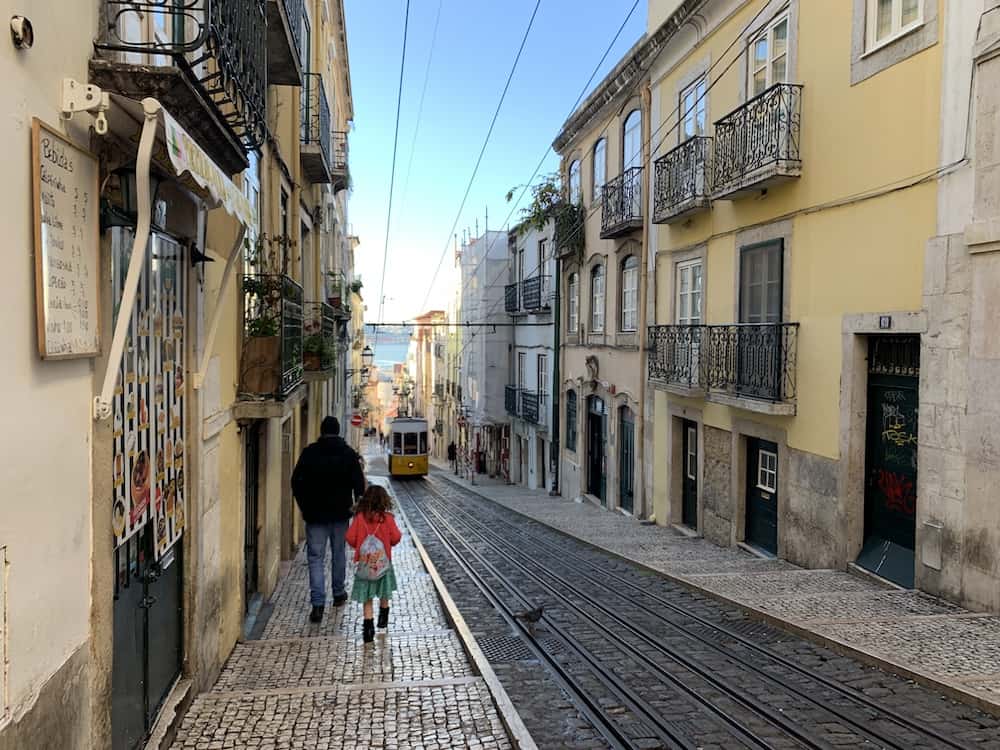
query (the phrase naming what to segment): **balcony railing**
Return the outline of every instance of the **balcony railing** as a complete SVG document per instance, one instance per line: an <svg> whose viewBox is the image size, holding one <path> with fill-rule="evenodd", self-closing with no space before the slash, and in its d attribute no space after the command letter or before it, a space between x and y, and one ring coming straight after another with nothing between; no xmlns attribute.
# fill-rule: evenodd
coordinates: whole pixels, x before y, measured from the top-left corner
<svg viewBox="0 0 1000 750"><path fill-rule="evenodd" d="M298 86L302 85L301 40L303 9L303 0L266 0L267 10L267 80L270 85L283 85Z"/></svg>
<svg viewBox="0 0 1000 750"><path fill-rule="evenodd" d="M672 385L712 392L719 392L735 397L773 402L794 403L796 395L797 336L798 323L774 323L770 324L741 324L698 326L650 326L649 331L649 378Z"/></svg>
<svg viewBox="0 0 1000 750"><path fill-rule="evenodd" d="M243 277L244 305L244 338L241 368L241 388L242 392L281 399L301 382L303 375L303 291L301 286L287 276L274 274L254 274Z"/></svg>
<svg viewBox="0 0 1000 750"><path fill-rule="evenodd" d="M653 223L667 223L681 219L693 213L708 207L710 195L712 138L699 136L691 138L655 161Z"/></svg>
<svg viewBox="0 0 1000 750"><path fill-rule="evenodd" d="M774 85L715 123L715 135L713 165L713 198L733 198L801 175L800 140L802 85L781 83Z"/></svg>
<svg viewBox="0 0 1000 750"><path fill-rule="evenodd" d="M585 226L586 212L582 205L564 201L557 206L554 212L554 242L556 255L560 258L575 256L582 257L585 246Z"/></svg>
<svg viewBox="0 0 1000 750"><path fill-rule="evenodd" d="M306 303L304 315L304 366L306 371L326 371L333 368L338 351L337 323L333 309L329 304L321 301Z"/></svg>
<svg viewBox="0 0 1000 750"><path fill-rule="evenodd" d="M347 299L347 294L348 290L345 277L342 273L336 272L328 273L326 281L327 295L327 302L332 308L335 316L339 318L346 318L350 317L350 306Z"/></svg>
<svg viewBox="0 0 1000 750"><path fill-rule="evenodd" d="M602 189L602 212L601 235L603 239L615 238L642 227L642 167L633 167L626 170L618 177L606 183Z"/></svg>
<svg viewBox="0 0 1000 750"><path fill-rule="evenodd" d="M512 416L519 416L519 390L516 386L508 385L505 388L505 411Z"/></svg>
<svg viewBox="0 0 1000 750"><path fill-rule="evenodd" d="M90 63L90 80L104 89L137 99L152 97L159 98L187 131L200 141L223 170L232 175L248 166L244 149L261 145L266 135L267 31L265 0L185 0L176 3L163 0L103 0L101 24L95 44L97 55Z"/></svg>
<svg viewBox="0 0 1000 750"><path fill-rule="evenodd" d="M550 277L546 275L540 275L522 281L522 302L524 309L530 311L539 310L550 306L549 293L549 281Z"/></svg>
<svg viewBox="0 0 1000 750"><path fill-rule="evenodd" d="M520 313L519 285L516 283L504 286L504 298L505 312L512 314Z"/></svg>
<svg viewBox="0 0 1000 750"><path fill-rule="evenodd" d="M525 421L532 424L539 424L540 404L540 398L537 392L522 390L520 393L520 417Z"/></svg>
<svg viewBox="0 0 1000 750"><path fill-rule="evenodd" d="M349 186L349 175L348 142L347 132L335 131L332 134L332 148L331 177L333 189L337 191L345 189Z"/></svg>
<svg viewBox="0 0 1000 750"><path fill-rule="evenodd" d="M306 74L300 102L300 160L303 171L307 179L314 184L330 183L332 179L331 172L332 157L331 146L331 115L322 75L316 73Z"/></svg>

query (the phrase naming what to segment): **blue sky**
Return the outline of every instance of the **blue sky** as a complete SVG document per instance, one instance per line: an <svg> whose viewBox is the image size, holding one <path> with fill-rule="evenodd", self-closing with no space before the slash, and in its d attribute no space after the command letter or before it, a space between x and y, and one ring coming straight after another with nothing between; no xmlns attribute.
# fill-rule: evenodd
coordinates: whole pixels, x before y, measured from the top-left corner
<svg viewBox="0 0 1000 750"><path fill-rule="evenodd" d="M396 172L396 184L385 286L385 321L411 320L424 300L524 31L536 0L411 0ZM635 1L631 0L543 0L456 231L483 227L488 207L490 228L500 227L513 206L504 200L508 189L525 183L557 132L587 79ZM353 188L349 210L354 233L362 239L355 264L365 283L366 320L376 321L384 245L405 0L345 0L355 119L350 145ZM591 87L624 55L645 30L646 2L640 2ZM439 2L441 11L415 148L411 148ZM444 267L426 306L445 306ZM540 174L556 171L559 161L551 152Z"/></svg>

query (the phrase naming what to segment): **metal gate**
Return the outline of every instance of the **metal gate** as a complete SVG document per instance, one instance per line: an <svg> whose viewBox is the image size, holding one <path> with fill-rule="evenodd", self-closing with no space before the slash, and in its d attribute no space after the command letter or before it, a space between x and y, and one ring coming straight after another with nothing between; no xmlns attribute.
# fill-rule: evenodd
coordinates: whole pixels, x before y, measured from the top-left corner
<svg viewBox="0 0 1000 750"><path fill-rule="evenodd" d="M129 325L114 401L113 430L113 534L115 539L114 570L112 697L112 749L131 750L141 745L156 720L157 713L180 672L182 660L182 545L178 543L185 525L185 329L187 262L185 249L171 238L155 232L150 238ZM111 230L113 299L121 300L133 239L131 228L117 227Z"/></svg>
<svg viewBox="0 0 1000 750"><path fill-rule="evenodd" d="M916 509L920 336L874 336L869 340L868 404L866 438L865 505L865 543L857 564L903 586L912 587L914 582L915 516Z"/></svg>
<svg viewBox="0 0 1000 750"><path fill-rule="evenodd" d="M251 602L259 587L258 522L259 500L260 450L261 422L254 421L248 426L245 441L245 488L244 595L245 610L249 609Z"/></svg>
<svg viewBox="0 0 1000 750"><path fill-rule="evenodd" d="M606 408L602 399L596 396L589 396L588 401L587 428L588 436L588 463L587 484L588 492L599 498L602 504L606 503L605 466L606 419Z"/></svg>
<svg viewBox="0 0 1000 750"><path fill-rule="evenodd" d="M634 511L634 440L635 428L634 417L631 410L625 406L619 408L619 504L622 509L630 513Z"/></svg>

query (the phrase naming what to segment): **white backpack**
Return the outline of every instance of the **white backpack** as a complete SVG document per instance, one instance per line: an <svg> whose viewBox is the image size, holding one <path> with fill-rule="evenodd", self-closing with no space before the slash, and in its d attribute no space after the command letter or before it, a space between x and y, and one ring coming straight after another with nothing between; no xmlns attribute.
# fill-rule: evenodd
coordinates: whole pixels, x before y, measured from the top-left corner
<svg viewBox="0 0 1000 750"><path fill-rule="evenodd" d="M374 532L370 532L365 538L359 549L359 559L355 574L357 578L372 581L380 580L389 569L389 559L384 544L376 535L381 522L376 527Z"/></svg>

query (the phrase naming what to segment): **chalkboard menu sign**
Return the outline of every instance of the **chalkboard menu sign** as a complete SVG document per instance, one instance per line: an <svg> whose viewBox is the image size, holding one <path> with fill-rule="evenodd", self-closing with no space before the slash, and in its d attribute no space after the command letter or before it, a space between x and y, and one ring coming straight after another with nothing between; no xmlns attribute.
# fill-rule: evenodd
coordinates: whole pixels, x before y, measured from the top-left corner
<svg viewBox="0 0 1000 750"><path fill-rule="evenodd" d="M99 323L99 262L98 161L92 154L76 146L59 133L37 119L33 119L32 137L34 224L37 325L40 355L47 360L97 356L100 350Z"/></svg>

